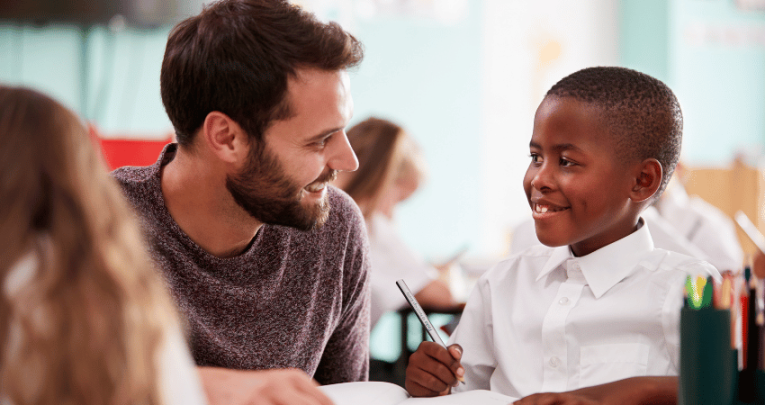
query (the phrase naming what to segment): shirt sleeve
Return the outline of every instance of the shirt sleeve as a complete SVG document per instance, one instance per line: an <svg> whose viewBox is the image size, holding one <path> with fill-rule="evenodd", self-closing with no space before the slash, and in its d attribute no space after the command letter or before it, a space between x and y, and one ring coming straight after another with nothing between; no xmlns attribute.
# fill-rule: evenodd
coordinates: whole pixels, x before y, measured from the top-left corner
<svg viewBox="0 0 765 405"><path fill-rule="evenodd" d="M325 348L319 365L314 375L315 379L321 384L327 384L368 380L369 362L370 315L369 246L365 228L359 212L358 217L352 221L352 227L349 238L349 242L344 262L343 308L341 317Z"/></svg>
<svg viewBox="0 0 765 405"><path fill-rule="evenodd" d="M493 335L493 324L491 306L491 290L487 279L483 276L472 291L455 332L450 337L449 344L459 344L463 350L462 364L465 369L465 384L461 384L451 390L454 392L459 392L480 389L489 390L491 377L497 365L495 358Z"/></svg>

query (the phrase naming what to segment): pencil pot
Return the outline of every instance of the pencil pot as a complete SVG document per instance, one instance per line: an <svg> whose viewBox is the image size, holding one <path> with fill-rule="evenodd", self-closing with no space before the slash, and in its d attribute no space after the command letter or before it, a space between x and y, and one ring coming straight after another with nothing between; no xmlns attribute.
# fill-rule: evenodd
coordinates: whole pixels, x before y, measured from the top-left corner
<svg viewBox="0 0 765 405"><path fill-rule="evenodd" d="M726 405L735 403L736 397L736 376L738 371L735 351L731 349L730 336L730 312L726 310L719 310L707 308L698 310L683 307L681 314L680 327L680 369L678 399L678 405Z"/></svg>

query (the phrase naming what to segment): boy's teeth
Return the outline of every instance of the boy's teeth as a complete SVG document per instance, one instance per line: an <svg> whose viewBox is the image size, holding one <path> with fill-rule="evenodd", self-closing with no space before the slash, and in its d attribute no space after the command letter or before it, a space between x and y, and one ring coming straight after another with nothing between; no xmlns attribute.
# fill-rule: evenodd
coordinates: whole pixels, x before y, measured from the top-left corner
<svg viewBox="0 0 765 405"><path fill-rule="evenodd" d="M536 205L536 212L539 213L546 213L548 210L548 206Z"/></svg>

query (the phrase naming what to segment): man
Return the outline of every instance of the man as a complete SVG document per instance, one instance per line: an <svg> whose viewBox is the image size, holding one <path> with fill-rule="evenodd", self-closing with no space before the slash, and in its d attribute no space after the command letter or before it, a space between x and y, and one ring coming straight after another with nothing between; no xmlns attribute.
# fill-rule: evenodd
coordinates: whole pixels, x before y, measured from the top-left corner
<svg viewBox="0 0 765 405"><path fill-rule="evenodd" d="M151 252L189 324L191 349L211 403L232 404L262 402L302 403L310 398L320 404L329 402L305 373L323 384L367 379L368 368L369 306L367 242L361 213L348 196L328 185L338 171L353 171L359 165L344 132L353 108L346 69L361 62L361 44L336 24L319 23L314 16L282 0L224 0L208 7L200 14L182 22L170 32L160 77L163 103L175 129L178 143L167 146L154 166L117 169L114 174L138 212L149 239ZM239 371L235 370L299 369L272 371Z"/></svg>

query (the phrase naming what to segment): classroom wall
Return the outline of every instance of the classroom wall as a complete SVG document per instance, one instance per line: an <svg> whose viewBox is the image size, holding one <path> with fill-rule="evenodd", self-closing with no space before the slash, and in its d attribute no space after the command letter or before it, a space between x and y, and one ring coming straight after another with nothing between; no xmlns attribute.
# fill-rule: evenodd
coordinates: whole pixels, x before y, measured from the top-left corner
<svg viewBox="0 0 765 405"><path fill-rule="evenodd" d="M88 32L73 24L15 24L0 21L0 82L30 86L50 94L81 115L95 122L105 137L164 137L171 129L171 125L164 112L159 93L159 74L165 44L170 27L147 29L126 28L114 33L105 27L94 27Z"/></svg>
<svg viewBox="0 0 765 405"><path fill-rule="evenodd" d="M757 2L734 0L621 0L620 22L620 64L643 71L665 81L675 92L681 104L684 116L684 135L683 158L689 165L724 168L732 165L734 155L743 154L750 164L758 165L765 141L765 11L747 9L746 4Z"/></svg>
<svg viewBox="0 0 765 405"><path fill-rule="evenodd" d="M765 140L765 10L750 11L739 8L748 1L718 0L673 0L670 9L669 56L669 80L681 103L685 119L683 156L688 163L695 166L726 166L731 164L734 154L741 153L749 155L754 159L761 154Z"/></svg>
<svg viewBox="0 0 765 405"><path fill-rule="evenodd" d="M379 10L375 13L358 13L352 30L365 46L365 60L351 77L355 108L353 124L372 115L393 120L406 128L422 147L429 169L429 176L424 185L398 212L398 225L405 239L426 257L445 256L467 244L474 247L481 234L479 203L480 188L481 82L480 78L482 1L464 1L461 5L463 12L444 20L433 10L424 9L421 15L406 15L397 10Z"/></svg>
<svg viewBox="0 0 765 405"><path fill-rule="evenodd" d="M666 0L621 0L619 6L619 64L643 72L663 81L667 82L669 78L669 55L670 3Z"/></svg>

